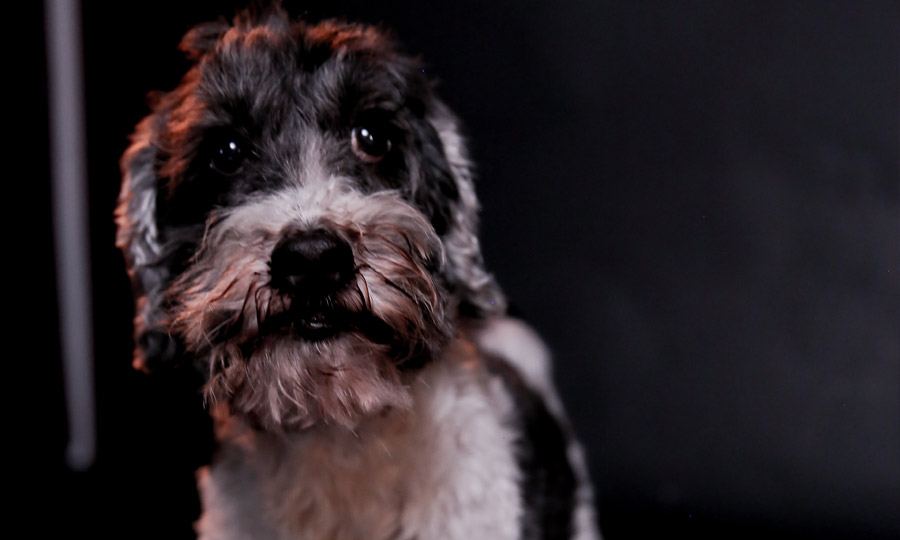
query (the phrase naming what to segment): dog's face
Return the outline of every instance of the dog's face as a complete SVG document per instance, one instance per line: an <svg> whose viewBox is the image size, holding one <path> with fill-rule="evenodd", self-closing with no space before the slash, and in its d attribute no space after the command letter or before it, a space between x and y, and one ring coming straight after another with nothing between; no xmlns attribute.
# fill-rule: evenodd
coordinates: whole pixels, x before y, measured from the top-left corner
<svg viewBox="0 0 900 540"><path fill-rule="evenodd" d="M259 22L240 17L234 25L214 24L199 27L187 35L181 46L196 63L175 90L158 98L151 115L141 122L122 161L124 180L118 216L118 243L124 252L136 293L136 363L144 368L179 357L188 357L208 369L207 396L264 429L290 429L327 421L352 426L361 418L388 408L408 406L405 377L439 354L462 318L502 310L502 296L483 267L476 232L477 205L465 150L453 116L435 96L419 63L397 52L390 41L374 29L328 22L317 25L292 24L277 11Z"/></svg>

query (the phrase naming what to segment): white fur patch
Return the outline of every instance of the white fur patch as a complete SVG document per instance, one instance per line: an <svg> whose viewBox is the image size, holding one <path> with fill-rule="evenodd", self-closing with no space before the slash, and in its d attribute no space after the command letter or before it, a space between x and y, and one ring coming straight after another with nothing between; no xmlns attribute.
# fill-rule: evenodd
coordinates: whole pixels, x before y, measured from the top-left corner
<svg viewBox="0 0 900 540"><path fill-rule="evenodd" d="M475 338L480 349L504 359L519 371L528 385L547 401L548 407L555 413L562 412L553 385L549 350L534 330L520 320L506 317L498 317L490 320L476 333Z"/></svg>

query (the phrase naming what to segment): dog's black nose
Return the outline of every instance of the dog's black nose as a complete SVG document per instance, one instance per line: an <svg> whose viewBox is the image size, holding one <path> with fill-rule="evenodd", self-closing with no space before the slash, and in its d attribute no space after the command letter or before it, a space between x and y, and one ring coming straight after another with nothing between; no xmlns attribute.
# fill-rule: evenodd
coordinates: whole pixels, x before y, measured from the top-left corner
<svg viewBox="0 0 900 540"><path fill-rule="evenodd" d="M346 242L327 230L320 229L292 234L281 240L273 250L269 264L272 286L285 293L306 296L310 298L325 296L339 290L351 279L355 272L355 264L351 248Z"/></svg>

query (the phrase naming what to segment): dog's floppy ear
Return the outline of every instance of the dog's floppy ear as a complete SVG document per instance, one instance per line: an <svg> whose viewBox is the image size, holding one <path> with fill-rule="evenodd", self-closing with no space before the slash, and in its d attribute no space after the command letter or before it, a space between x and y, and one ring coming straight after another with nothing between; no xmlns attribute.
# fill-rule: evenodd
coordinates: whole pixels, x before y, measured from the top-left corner
<svg viewBox="0 0 900 540"><path fill-rule="evenodd" d="M159 115L150 115L138 125L130 146L123 156L120 163L123 179L116 215L117 231L116 244L122 250L131 280L135 299L135 351L134 364L136 368L147 370L174 358L177 347L176 343L163 327L165 293L171 276L159 236L156 212L158 183L157 174L157 151L154 141L163 121Z"/></svg>
<svg viewBox="0 0 900 540"><path fill-rule="evenodd" d="M177 242L166 242L162 237L157 209L158 192L161 187L159 169L164 157L160 155L160 145L170 112L177 107L184 95L177 89L168 93L150 94L152 113L140 122L131 138L131 144L122 157L120 164L123 181L116 213L117 233L116 244L123 252L135 299L135 351L134 366L148 371L175 358L180 348L175 338L165 328L167 290L172 277L173 254L178 246ZM197 25L185 35L178 47L195 63L215 48L217 42L232 27L227 22L220 21ZM192 71L185 76L182 84L190 79Z"/></svg>
<svg viewBox="0 0 900 540"><path fill-rule="evenodd" d="M443 235L446 246L449 279L460 297L460 312L464 315L479 317L506 313L506 298L493 276L485 268L478 235L478 217L479 205L474 188L472 167L464 137L460 134L458 118L441 102L436 99L430 108L428 118L439 137L456 184L458 198L451 207L447 232Z"/></svg>

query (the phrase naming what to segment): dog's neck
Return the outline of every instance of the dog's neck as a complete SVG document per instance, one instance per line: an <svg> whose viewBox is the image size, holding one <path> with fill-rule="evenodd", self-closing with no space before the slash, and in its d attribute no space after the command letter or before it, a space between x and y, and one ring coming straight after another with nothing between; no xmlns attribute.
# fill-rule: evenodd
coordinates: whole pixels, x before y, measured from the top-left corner
<svg viewBox="0 0 900 540"><path fill-rule="evenodd" d="M203 521L221 521L252 536L265 524L257 520L273 512L280 514L277 523L288 523L299 538L392 538L398 529L417 532L419 538L432 538L429 532L444 530L459 505L484 506L487 523L516 523L519 474L512 447L516 438L508 423L513 407L506 393L490 378L483 356L469 340L457 340L446 348L442 356L424 368L410 383L415 407L409 410L389 409L360 421L356 429L323 424L292 432L275 433L253 430L219 406L214 412L221 450L206 479L200 482L206 503L240 497L246 511L248 499L259 501L254 511L233 516L206 514ZM490 538L513 538L504 531L492 531ZM205 504L206 508L223 508L229 505ZM354 508L353 517L339 511ZM509 514L508 519L497 519L496 514ZM434 510L446 507L447 516ZM467 537L461 529L459 538Z"/></svg>

